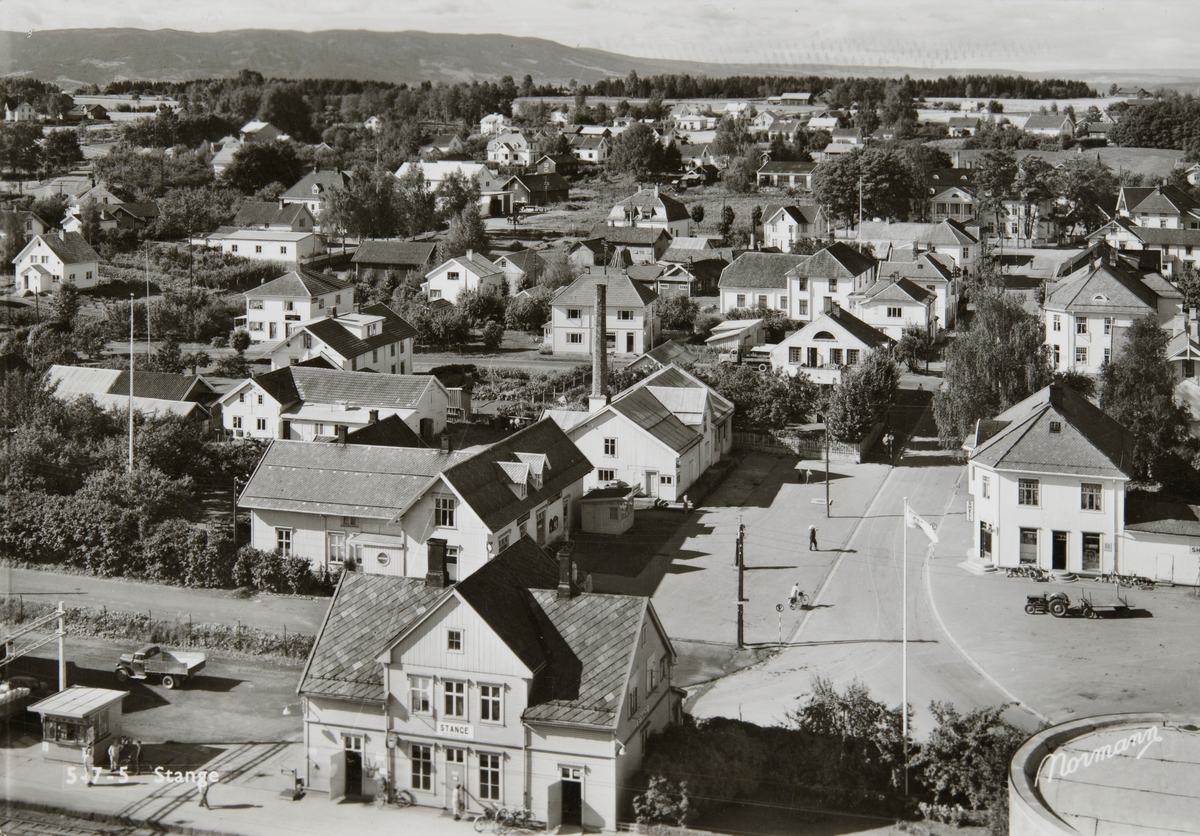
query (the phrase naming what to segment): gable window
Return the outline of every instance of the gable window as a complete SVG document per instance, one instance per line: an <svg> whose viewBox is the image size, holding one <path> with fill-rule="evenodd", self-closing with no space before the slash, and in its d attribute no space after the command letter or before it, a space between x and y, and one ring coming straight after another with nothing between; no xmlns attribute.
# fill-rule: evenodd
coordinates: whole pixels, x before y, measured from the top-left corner
<svg viewBox="0 0 1200 836"><path fill-rule="evenodd" d="M1102 511L1102 485L1097 483L1081 483L1081 510Z"/></svg>
<svg viewBox="0 0 1200 836"><path fill-rule="evenodd" d="M604 438L603 443L604 456L615 457L617 454L617 438Z"/></svg>
<svg viewBox="0 0 1200 836"><path fill-rule="evenodd" d="M304 349L312 349L312 335L305 331L302 335L302 345Z"/></svg>
<svg viewBox="0 0 1200 836"><path fill-rule="evenodd" d="M981 477L981 498L986 499L990 499L990 476L985 475Z"/></svg>
<svg viewBox="0 0 1200 836"><path fill-rule="evenodd" d="M792 364L799 364L801 361L801 348L799 347L793 346L789 348L789 354L788 361Z"/></svg>
<svg viewBox="0 0 1200 836"><path fill-rule="evenodd" d="M461 275L456 271L449 271L446 275L447 280L452 281L458 281Z"/></svg>
<svg viewBox="0 0 1200 836"><path fill-rule="evenodd" d="M808 281L807 277L798 277L798 289L801 291L807 291L808 287Z"/></svg>
<svg viewBox="0 0 1200 836"><path fill-rule="evenodd" d="M887 307L886 312L886 316L889 318L901 318L902 314L902 309L899 307Z"/></svg>
<svg viewBox="0 0 1200 836"><path fill-rule="evenodd" d="M258 393L257 398L257 403L258 405L262 405L264 401L263 400L263 395Z"/></svg>
<svg viewBox="0 0 1200 836"><path fill-rule="evenodd" d="M262 310L264 306L263 300L250 300L248 307L252 310Z"/></svg>
<svg viewBox="0 0 1200 836"><path fill-rule="evenodd" d="M412 789L428 791L432 790L433 760L433 747L429 745L412 744L411 751Z"/></svg>
<svg viewBox="0 0 1200 836"><path fill-rule="evenodd" d="M633 316L633 310L619 310L616 318L620 321L632 321L634 317Z"/></svg>
<svg viewBox="0 0 1200 836"><path fill-rule="evenodd" d="M615 470L611 469L597 469L597 478L599 482L610 482L615 481Z"/></svg>
<svg viewBox="0 0 1200 836"><path fill-rule="evenodd" d="M466 719L466 683L461 681L445 681L444 686L444 716L450 718Z"/></svg>
<svg viewBox="0 0 1200 836"><path fill-rule="evenodd" d="M292 552L292 528L276 528L276 547L284 557L291 556Z"/></svg>
<svg viewBox="0 0 1200 836"><path fill-rule="evenodd" d="M859 349L846 349L846 365L856 365L859 363L860 351Z"/></svg>
<svg viewBox="0 0 1200 836"><path fill-rule="evenodd" d="M463 652L463 631L459 629L447 629L447 651L452 652L459 653Z"/></svg>
<svg viewBox="0 0 1200 836"><path fill-rule="evenodd" d="M480 685L480 719L484 722L500 723L503 719L501 702L502 696L502 686L496 685Z"/></svg>
<svg viewBox="0 0 1200 836"><path fill-rule="evenodd" d="M1026 506L1038 506L1040 503L1040 482L1036 479L1018 479L1018 504Z"/></svg>
<svg viewBox="0 0 1200 836"><path fill-rule="evenodd" d="M830 360L830 364L836 366L841 366L843 362L843 350L839 348L831 348L829 354Z"/></svg>
<svg viewBox="0 0 1200 836"><path fill-rule="evenodd" d="M573 309L567 308L567 318L570 320L577 320L581 319L581 309Z"/></svg>
<svg viewBox="0 0 1200 836"><path fill-rule="evenodd" d="M630 689L629 704L629 717L633 719L638 709L638 688L635 686Z"/></svg>
<svg viewBox="0 0 1200 836"><path fill-rule="evenodd" d="M828 292L832 294L838 292L838 279L834 278L830 278L828 281Z"/></svg>
<svg viewBox="0 0 1200 836"><path fill-rule="evenodd" d="M432 677L409 676L410 712L418 714L429 714L432 710Z"/></svg>
<svg viewBox="0 0 1200 836"><path fill-rule="evenodd" d="M439 527L455 528L455 519L456 499L453 497L435 497L435 515L434 524Z"/></svg>

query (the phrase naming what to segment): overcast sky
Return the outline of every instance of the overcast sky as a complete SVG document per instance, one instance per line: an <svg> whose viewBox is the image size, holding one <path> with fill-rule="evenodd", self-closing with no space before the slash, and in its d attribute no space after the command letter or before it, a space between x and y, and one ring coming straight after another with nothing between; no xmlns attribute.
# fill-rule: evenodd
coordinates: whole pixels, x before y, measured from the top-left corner
<svg viewBox="0 0 1200 836"><path fill-rule="evenodd" d="M10 30L107 27L170 28L199 31L254 28L407 30L466 33L496 33L543 37L566 44L638 56L725 62L821 63L919 67L935 69L971 67L1040 72L1070 69L1190 71L1200 68L1200 0L777 0L709 2L701 0L311 0L0 0L0 27Z"/></svg>

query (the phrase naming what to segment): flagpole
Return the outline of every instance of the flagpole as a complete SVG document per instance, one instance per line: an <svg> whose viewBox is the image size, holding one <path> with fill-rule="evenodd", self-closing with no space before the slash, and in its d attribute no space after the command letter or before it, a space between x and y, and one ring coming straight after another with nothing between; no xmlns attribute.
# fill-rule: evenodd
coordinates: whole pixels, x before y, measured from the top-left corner
<svg viewBox="0 0 1200 836"><path fill-rule="evenodd" d="M903 543L902 576L902 678L902 733L904 744L904 770L905 796L908 796L908 733L907 710L907 534L909 519L909 513L906 496L904 498Z"/></svg>

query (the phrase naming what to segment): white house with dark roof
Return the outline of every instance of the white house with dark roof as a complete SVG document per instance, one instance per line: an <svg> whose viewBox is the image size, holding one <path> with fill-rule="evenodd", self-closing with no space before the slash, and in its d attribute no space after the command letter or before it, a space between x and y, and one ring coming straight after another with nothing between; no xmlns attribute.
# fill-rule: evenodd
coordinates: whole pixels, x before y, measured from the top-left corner
<svg viewBox="0 0 1200 836"><path fill-rule="evenodd" d="M366 573L423 578L431 567L426 561L430 537L442 541L448 580L463 580L525 534L544 546L564 539L578 516L577 504L591 463L553 421L540 421L476 453L451 451L447 443L435 448L400 448L273 440L240 496L239 507L252 511L251 544L266 551L277 549L310 559L315 570L340 567L349 556L357 569Z"/></svg>
<svg viewBox="0 0 1200 836"><path fill-rule="evenodd" d="M1067 114L1063 113L1031 114L1022 127L1024 132L1040 136L1051 137L1070 137L1074 135L1075 129L1075 121Z"/></svg>
<svg viewBox="0 0 1200 836"><path fill-rule="evenodd" d="M586 273L552 299L548 338L554 354L590 355L592 350L596 286L603 283L606 287L606 350L611 353L641 355L655 345L662 330L656 303L658 294L641 283L633 280L625 273L598 267L598 272Z"/></svg>
<svg viewBox="0 0 1200 836"><path fill-rule="evenodd" d="M991 419L980 420L962 447L968 451L968 481L975 517L972 558L985 567L1005 568L1026 564L1071 573L1097 573L1123 570L1125 491L1132 474L1133 434L1069 387L1052 384Z"/></svg>
<svg viewBox="0 0 1200 836"><path fill-rule="evenodd" d="M446 428L448 392L438 379L429 375L393 374L370 374L296 365L285 367L241 381L219 399L224 429L234 438L283 439L311 441L331 438L344 441L346 435L394 415L399 417L429 445L437 445L437 436Z"/></svg>
<svg viewBox="0 0 1200 836"><path fill-rule="evenodd" d="M12 261L15 266L15 293L55 293L63 282L73 282L78 289L95 287L99 280L99 255L78 232L36 233Z"/></svg>
<svg viewBox="0 0 1200 836"><path fill-rule="evenodd" d="M1190 229L1200 229L1200 201L1179 187L1170 185L1159 185L1150 187L1137 187L1123 186L1119 194L1116 209L1116 215L1127 218L1143 228Z"/></svg>
<svg viewBox="0 0 1200 836"><path fill-rule="evenodd" d="M814 237L829 229L820 206L810 205L783 205L773 209L763 217L763 246L776 248L785 253L791 252L792 245L803 237Z"/></svg>
<svg viewBox="0 0 1200 836"><path fill-rule="evenodd" d="M432 571L424 579L349 574L340 583L296 689L305 702L305 786L336 801L346 797L373 797L385 781L411 795L418 805L455 810L456 794L469 816L482 814L485 806L527 809L550 830L614 831L633 817L632 800L649 735L681 720L681 690L671 685L676 654L649 598L583 592L569 551L552 558L527 537L516 541L466 580L451 584L444 571Z"/></svg>
<svg viewBox="0 0 1200 836"><path fill-rule="evenodd" d="M246 316L240 318L236 325L246 328L254 343L273 342L289 336L300 323L323 317L332 317L354 310L354 283L341 281L332 275L322 274L300 268L245 293L246 303Z"/></svg>
<svg viewBox="0 0 1200 836"><path fill-rule="evenodd" d="M897 223L865 221L860 225L861 241L866 244L870 244L876 257L888 260L892 251L900 249L910 249L915 253L933 252L948 256L962 270L964 277L977 274L982 252L981 240L960 222L950 219L945 219L935 223Z"/></svg>
<svg viewBox="0 0 1200 836"><path fill-rule="evenodd" d="M859 319L897 341L901 340L905 327L916 326L936 338L938 333L938 321L936 315L936 294L906 278L887 277L878 279L859 292L851 294L851 302L855 313Z"/></svg>
<svg viewBox="0 0 1200 836"><path fill-rule="evenodd" d="M351 260L355 268L355 279L361 279L363 270L393 270L403 274L413 270L423 275L432 266L432 260L436 251L436 245L432 243L414 241L369 239L361 241Z"/></svg>
<svg viewBox="0 0 1200 836"><path fill-rule="evenodd" d="M775 371L781 370L791 376L802 372L819 384L832 385L840 382L843 369L860 364L871 350L891 348L896 342L884 333L861 320L832 300L824 314L819 315L771 349L771 365Z"/></svg>
<svg viewBox="0 0 1200 836"><path fill-rule="evenodd" d="M757 184L760 188L765 187L772 187L808 191L812 191L812 180L817 164L810 162L774 162L768 161L757 170Z"/></svg>
<svg viewBox="0 0 1200 836"><path fill-rule="evenodd" d="M246 123L240 130L239 134L241 143L250 143L269 142L286 136L281 130L270 123L256 120Z"/></svg>
<svg viewBox="0 0 1200 836"><path fill-rule="evenodd" d="M671 237L680 236L690 236L691 220L687 207L680 201L666 194L661 194L657 185L650 189L639 189L636 193L614 205L605 222L609 227L637 227L666 230Z"/></svg>
<svg viewBox="0 0 1200 836"><path fill-rule="evenodd" d="M891 278L905 278L935 294L936 299L934 313L940 326L951 329L956 324L959 299L959 277L955 275L955 265L952 259L940 253L923 252L910 260L889 260L878 264L878 275L880 279ZM892 255L895 259L904 251L893 251Z"/></svg>
<svg viewBox="0 0 1200 836"><path fill-rule="evenodd" d="M427 272L422 287L430 300L444 299L452 304L456 304L461 293L465 291L480 291L489 287L499 292L505 283L506 279L505 272L493 262L480 253L470 250L464 255L451 258Z"/></svg>
<svg viewBox="0 0 1200 836"><path fill-rule="evenodd" d="M483 193L498 191L506 177L501 178L497 173L483 163L464 161L444 161L404 162L395 174L401 179L415 169L420 169L425 180L427 191L436 192L447 178L454 174L463 176L469 181L475 182Z"/></svg>
<svg viewBox="0 0 1200 836"><path fill-rule="evenodd" d="M535 250L525 249L516 252L504 253L494 259L495 265L503 271L508 285L510 294L515 295L523 286L534 285L544 273L547 265L545 261Z"/></svg>
<svg viewBox="0 0 1200 836"><path fill-rule="evenodd" d="M269 358L273 370L319 358L334 368L349 371L368 371L404 375L412 370L413 343L417 333L413 327L385 304L376 304L363 307L358 313L346 313L333 317L316 318L296 324L289 335L277 342L264 344L263 355Z"/></svg>
<svg viewBox="0 0 1200 836"><path fill-rule="evenodd" d="M132 390L132 404L134 411L150 417L176 417L204 422L209 416L209 408L217 398L214 388L202 376L142 371L133 373ZM53 387L55 396L66 402L81 397L89 398L102 408L112 411L128 410L130 404L131 384L129 370L69 366L55 364L47 371L45 381L47 388Z"/></svg>
<svg viewBox="0 0 1200 836"><path fill-rule="evenodd" d="M629 263L638 264L651 264L662 258L669 248L672 240L670 232L659 226L613 226L606 223L594 226L588 239L580 242L576 246L594 247L608 256L598 255L595 264L611 266L613 257L621 257L622 253L628 253Z"/></svg>
<svg viewBox="0 0 1200 836"><path fill-rule="evenodd" d="M314 221L319 221L329 195L334 188L346 188L349 183L349 174L338 170L324 170L318 169L307 174L296 183L280 195L280 201L285 207L291 205L301 205L305 207Z"/></svg>
<svg viewBox="0 0 1200 836"><path fill-rule="evenodd" d="M1057 371L1073 370L1096 375L1104 363L1111 359L1120 334L1139 317L1152 315L1168 329L1181 322L1183 297L1179 290L1157 273L1144 273L1127 260L1101 244L1095 250L1089 262L1048 289L1043 307L1046 326L1046 341L1050 347L1052 368Z"/></svg>
<svg viewBox="0 0 1200 836"><path fill-rule="evenodd" d="M737 256L722 270L718 284L721 312L726 313L733 309L760 308L787 311L796 309L789 302L788 272L806 261L810 256L749 251Z"/></svg>
<svg viewBox="0 0 1200 836"><path fill-rule="evenodd" d="M555 409L547 410L545 416L555 420L597 468L584 479L584 491L617 482L638 488L643 496L680 501L698 477L732 450L733 404L694 376L674 365L668 365L613 397L612 401L588 413Z"/></svg>
<svg viewBox="0 0 1200 836"><path fill-rule="evenodd" d="M863 291L877 279L878 263L876 259L863 253L841 241L837 241L803 260L787 272L787 304L781 307L792 319L807 320L818 311L827 311L831 303L836 302L844 309L851 309L851 295Z"/></svg>
<svg viewBox="0 0 1200 836"><path fill-rule="evenodd" d="M541 145L537 139L526 135L520 131L508 131L492 137L487 143L487 156L488 162L501 166L532 166L541 155Z"/></svg>

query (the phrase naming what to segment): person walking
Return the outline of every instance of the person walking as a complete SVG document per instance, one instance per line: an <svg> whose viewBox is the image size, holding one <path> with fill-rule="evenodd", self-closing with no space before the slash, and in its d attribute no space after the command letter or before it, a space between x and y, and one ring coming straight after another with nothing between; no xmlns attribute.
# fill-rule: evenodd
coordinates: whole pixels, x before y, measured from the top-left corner
<svg viewBox="0 0 1200 836"><path fill-rule="evenodd" d="M464 791L460 783L455 783L453 804L454 808L454 820L459 821L465 812L465 804Z"/></svg>
<svg viewBox="0 0 1200 836"><path fill-rule="evenodd" d="M819 550L817 538L817 529L815 525L810 525L808 530L809 534L809 550L812 551Z"/></svg>
<svg viewBox="0 0 1200 836"><path fill-rule="evenodd" d="M94 751L94 744L90 739L86 741L82 751L83 762L83 766L86 777L86 787L93 787L93 778L92 767Z"/></svg>
<svg viewBox="0 0 1200 836"><path fill-rule="evenodd" d="M202 807L206 809L211 809L209 805L207 797L209 788L208 772L203 770L198 773L197 784L199 792L199 797L198 806Z"/></svg>
<svg viewBox="0 0 1200 836"><path fill-rule="evenodd" d="M118 770L124 739L118 738L112 742L108 748L109 766L109 771L115 774Z"/></svg>
<svg viewBox="0 0 1200 836"><path fill-rule="evenodd" d="M140 763L142 744L140 740L134 740L132 744L131 770L134 775L140 775Z"/></svg>
<svg viewBox="0 0 1200 836"><path fill-rule="evenodd" d="M810 485L812 473L811 468L806 468L805 473L805 483Z"/></svg>

